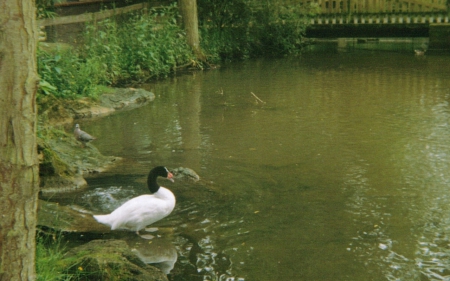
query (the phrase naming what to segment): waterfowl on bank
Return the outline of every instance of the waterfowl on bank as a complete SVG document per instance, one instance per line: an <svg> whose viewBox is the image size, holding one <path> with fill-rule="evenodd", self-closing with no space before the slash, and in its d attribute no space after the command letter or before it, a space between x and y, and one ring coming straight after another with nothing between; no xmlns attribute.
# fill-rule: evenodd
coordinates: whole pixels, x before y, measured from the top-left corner
<svg viewBox="0 0 450 281"><path fill-rule="evenodd" d="M420 45L422 46L418 47L420 48L414 49L415 55L422 56L420 55L425 55L425 54L428 49L428 43L426 42Z"/></svg>
<svg viewBox="0 0 450 281"><path fill-rule="evenodd" d="M416 56L417 54L418 56L423 55L425 54L426 50L422 49L415 49L414 51Z"/></svg>
<svg viewBox="0 0 450 281"><path fill-rule="evenodd" d="M110 226L111 230L122 229L134 231L143 238L148 238L139 234L139 231L151 224L162 219L170 214L174 209L176 201L175 197L169 189L158 185L157 180L158 176L170 179L173 183L173 176L166 167L159 166L152 169L148 174L147 183L149 190L151 194L143 195L130 199L108 215L94 215L93 217L100 223Z"/></svg>
<svg viewBox="0 0 450 281"><path fill-rule="evenodd" d="M84 145L89 142L96 139L96 138L85 132L81 130L79 124L76 124L75 127L74 132L75 138L83 143Z"/></svg>

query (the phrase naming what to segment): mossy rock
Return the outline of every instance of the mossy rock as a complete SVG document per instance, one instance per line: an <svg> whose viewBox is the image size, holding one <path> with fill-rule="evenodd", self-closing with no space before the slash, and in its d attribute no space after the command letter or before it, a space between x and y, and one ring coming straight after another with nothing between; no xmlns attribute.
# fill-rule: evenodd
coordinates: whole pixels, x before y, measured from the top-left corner
<svg viewBox="0 0 450 281"><path fill-rule="evenodd" d="M61 262L63 266L68 274L76 276L77 280L106 280L117 281L121 280L134 281L168 281L166 275L156 268L142 262L131 250L128 246L125 241L117 240L93 240L81 246L72 249L66 253L65 257Z"/></svg>
<svg viewBox="0 0 450 281"><path fill-rule="evenodd" d="M39 108L38 150L40 162L41 194L72 191L86 186L86 182L83 177L84 174L101 172L116 163L120 158L103 156L93 144L81 145L74 137L72 132L68 133L57 127L63 124L72 123L74 119L104 116L119 110L136 108L154 100L155 95L148 91L141 89L127 88L123 89L105 88L102 95L97 99L88 98L72 99L57 98L51 95L41 96L38 103Z"/></svg>
<svg viewBox="0 0 450 281"><path fill-rule="evenodd" d="M72 123L76 119L99 117L108 115L118 110L133 109L142 106L155 99L155 95L151 92L142 89L126 88L116 88L102 87L99 91L103 92L95 99L90 97L74 98L58 98L52 95L40 96L38 101L39 119L46 120L48 124L57 125Z"/></svg>
<svg viewBox="0 0 450 281"><path fill-rule="evenodd" d="M151 92L142 89L126 88L117 88L114 92L106 93L100 96L99 100L101 105L102 106L110 108L114 108L115 110L128 108L129 109L135 108L141 106L146 103L155 100L155 95Z"/></svg>
<svg viewBox="0 0 450 281"><path fill-rule="evenodd" d="M38 207L38 220L37 224L40 230L50 230L56 232L63 232L70 233L74 232L85 233L106 233L110 232L110 228L104 225L99 223L95 220L90 212L78 206L73 205L69 206L65 206L55 203L42 200L39 200Z"/></svg>
<svg viewBox="0 0 450 281"><path fill-rule="evenodd" d="M75 139L74 135L53 127L45 127L40 129L38 140L38 151L40 162L40 183L41 193L49 193L66 192L86 186L86 182L83 177L84 174L95 173L101 172L117 162L121 158L102 155L94 145L90 144L84 145Z"/></svg>
<svg viewBox="0 0 450 281"><path fill-rule="evenodd" d="M200 180L200 176L193 170L189 168L181 167L177 167L179 168L172 169L171 171L176 179L185 179L190 180L194 182L196 182Z"/></svg>

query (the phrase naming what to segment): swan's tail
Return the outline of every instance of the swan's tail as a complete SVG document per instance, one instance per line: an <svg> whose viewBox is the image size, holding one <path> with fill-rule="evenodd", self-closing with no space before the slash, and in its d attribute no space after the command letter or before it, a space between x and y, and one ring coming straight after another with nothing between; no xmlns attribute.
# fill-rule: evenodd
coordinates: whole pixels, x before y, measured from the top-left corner
<svg viewBox="0 0 450 281"><path fill-rule="evenodd" d="M112 226L110 220L110 215L93 215L94 219L95 219L100 223L111 227Z"/></svg>

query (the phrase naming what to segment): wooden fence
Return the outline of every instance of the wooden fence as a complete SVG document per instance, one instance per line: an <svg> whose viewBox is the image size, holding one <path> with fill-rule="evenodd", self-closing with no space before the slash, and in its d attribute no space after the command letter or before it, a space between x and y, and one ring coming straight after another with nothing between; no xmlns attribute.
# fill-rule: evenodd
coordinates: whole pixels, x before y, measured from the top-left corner
<svg viewBox="0 0 450 281"><path fill-rule="evenodd" d="M80 23L84 22L101 20L112 16L122 14L149 7L148 3L142 3L115 9L108 10L92 13L88 13L76 15L51 18L46 19L38 20L38 26L44 27L47 26L69 24Z"/></svg>

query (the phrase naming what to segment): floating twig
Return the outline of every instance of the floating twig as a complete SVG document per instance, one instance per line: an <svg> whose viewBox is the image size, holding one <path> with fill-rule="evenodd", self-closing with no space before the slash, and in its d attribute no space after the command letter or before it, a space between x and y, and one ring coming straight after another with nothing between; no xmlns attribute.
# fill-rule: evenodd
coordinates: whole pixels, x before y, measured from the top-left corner
<svg viewBox="0 0 450 281"><path fill-rule="evenodd" d="M256 99L258 101L264 104L267 103L262 100L252 92L251 93Z"/></svg>

